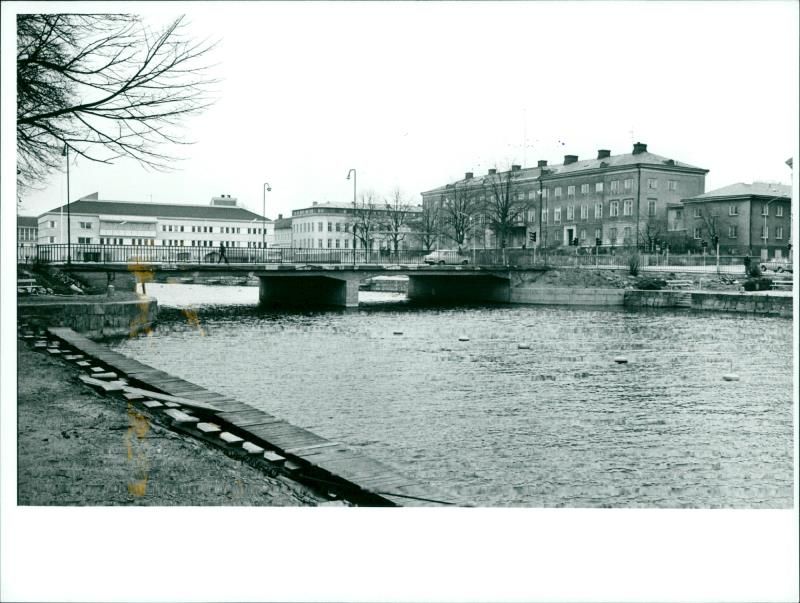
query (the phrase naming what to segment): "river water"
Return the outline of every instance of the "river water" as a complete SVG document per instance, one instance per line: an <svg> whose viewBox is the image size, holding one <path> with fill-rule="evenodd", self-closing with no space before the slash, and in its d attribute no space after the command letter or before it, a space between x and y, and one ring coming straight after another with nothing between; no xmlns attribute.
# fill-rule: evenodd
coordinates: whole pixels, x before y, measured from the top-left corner
<svg viewBox="0 0 800 603"><path fill-rule="evenodd" d="M118 351L207 388L240 399L334 441L343 442L420 480L452 493L454 500L479 506L787 508L792 506L792 365L791 320L747 315L602 308L503 306L418 307L396 294L362 293L358 310L274 312L257 308L258 288L149 284L147 292L160 300L159 324L152 335L113 343ZM738 373L740 381L723 381L726 373ZM628 364L615 364L614 356L626 356Z"/></svg>

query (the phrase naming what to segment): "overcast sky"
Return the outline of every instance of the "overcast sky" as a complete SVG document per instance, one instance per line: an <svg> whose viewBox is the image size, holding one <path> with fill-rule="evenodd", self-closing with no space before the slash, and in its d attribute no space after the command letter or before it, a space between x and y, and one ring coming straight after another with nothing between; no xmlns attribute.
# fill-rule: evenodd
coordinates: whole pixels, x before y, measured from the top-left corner
<svg viewBox="0 0 800 603"><path fill-rule="evenodd" d="M481 173L493 166L504 170L513 162L531 166L538 158L560 164L565 153L590 158L602 147L615 154L630 152L633 140L645 142L651 152L709 169L705 190L755 180L792 181L785 160L795 152L798 127L797 4L793 2L635 3L412 3L393 4L253 3L240 4L132 5L156 24L186 12L194 35L220 40L212 60L219 64L218 102L204 114L185 122L194 146L165 150L184 154L179 170L165 174L147 171L127 160L110 167L79 159L71 165L71 199L98 191L101 199L205 204L215 195L230 194L254 211L261 212L263 182L270 182L266 213L270 218L317 201L351 201L353 183L345 178L350 167L358 169L358 187L386 195L396 185L416 204L421 192L473 171ZM66 201L66 177L55 173L42 190L24 196L20 213L40 213Z"/></svg>

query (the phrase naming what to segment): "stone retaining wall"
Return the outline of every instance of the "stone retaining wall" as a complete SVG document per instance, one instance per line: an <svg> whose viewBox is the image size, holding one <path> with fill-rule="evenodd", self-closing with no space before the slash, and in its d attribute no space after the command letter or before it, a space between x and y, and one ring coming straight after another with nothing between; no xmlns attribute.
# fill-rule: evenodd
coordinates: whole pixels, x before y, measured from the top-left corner
<svg viewBox="0 0 800 603"><path fill-rule="evenodd" d="M531 288L512 288L510 294L510 303L562 305L592 305L596 306L623 305L625 290L621 289L598 289L529 287Z"/></svg>
<svg viewBox="0 0 800 603"><path fill-rule="evenodd" d="M149 331L157 319L158 307L155 298L143 297L137 300L117 301L94 300L61 302L19 302L18 307L18 317L28 319L31 323L49 327L56 326L68 327L92 339L130 335Z"/></svg>

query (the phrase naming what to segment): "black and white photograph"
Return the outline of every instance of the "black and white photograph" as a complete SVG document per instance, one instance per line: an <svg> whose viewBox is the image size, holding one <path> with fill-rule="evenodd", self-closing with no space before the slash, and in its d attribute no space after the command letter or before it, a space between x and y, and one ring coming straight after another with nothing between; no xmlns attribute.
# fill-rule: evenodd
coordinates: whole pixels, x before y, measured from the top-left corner
<svg viewBox="0 0 800 603"><path fill-rule="evenodd" d="M2 2L2 600L173 601L794 601L798 600L798 472L797 183L800 11L795 1L762 2Z"/></svg>

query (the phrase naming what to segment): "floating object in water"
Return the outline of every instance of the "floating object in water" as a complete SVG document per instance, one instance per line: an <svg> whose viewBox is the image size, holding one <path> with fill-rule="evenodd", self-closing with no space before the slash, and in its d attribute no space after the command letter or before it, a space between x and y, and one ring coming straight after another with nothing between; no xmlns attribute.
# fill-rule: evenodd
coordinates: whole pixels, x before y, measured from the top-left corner
<svg viewBox="0 0 800 603"><path fill-rule="evenodd" d="M732 373L728 373L730 374L725 374L722 376L723 380L728 381L739 381L740 378L738 374Z"/></svg>
<svg viewBox="0 0 800 603"><path fill-rule="evenodd" d="M530 349L530 344L521 343L519 344L518 345L518 349Z"/></svg>
<svg viewBox="0 0 800 603"><path fill-rule="evenodd" d="M618 364L624 364L628 363L628 361L626 357L620 356L618 356L614 358L614 362Z"/></svg>
<svg viewBox="0 0 800 603"><path fill-rule="evenodd" d="M469 341L469 338L465 336L461 336L457 339L460 341L464 342Z"/></svg>
<svg viewBox="0 0 800 603"><path fill-rule="evenodd" d="M403 332L401 331L394 331L393 334L396 335L403 335Z"/></svg>

